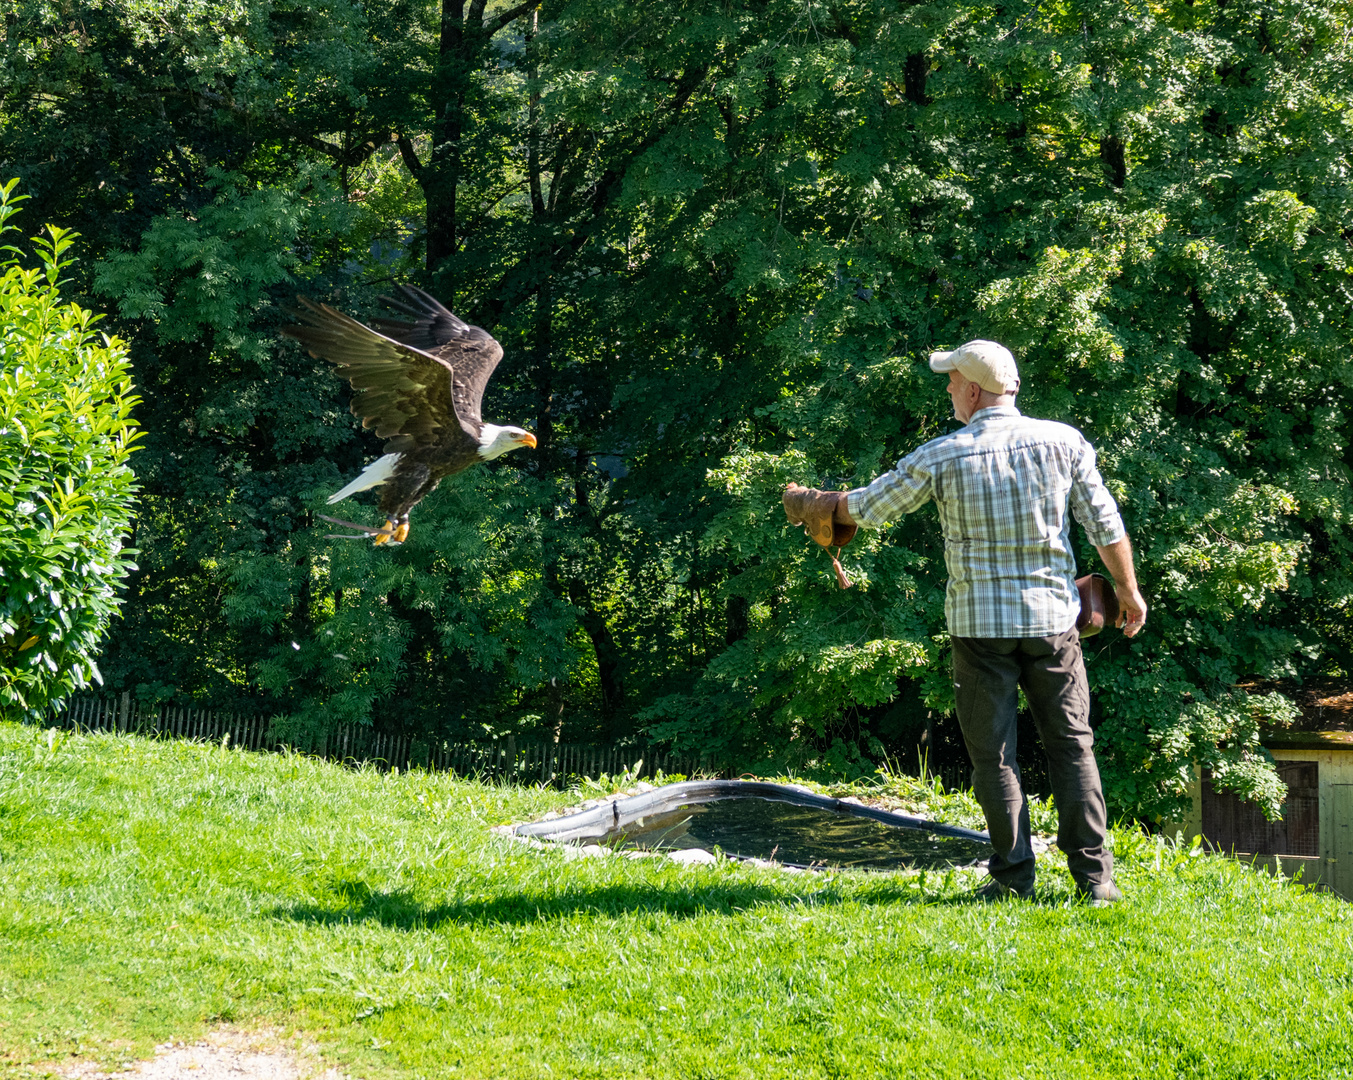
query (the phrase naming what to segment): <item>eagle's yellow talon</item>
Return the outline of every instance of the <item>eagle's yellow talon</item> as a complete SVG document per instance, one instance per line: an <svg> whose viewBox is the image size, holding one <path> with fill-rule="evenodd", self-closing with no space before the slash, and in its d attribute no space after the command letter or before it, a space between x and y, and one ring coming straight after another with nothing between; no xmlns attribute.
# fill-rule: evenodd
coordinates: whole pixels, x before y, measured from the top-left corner
<svg viewBox="0 0 1353 1080"><path fill-rule="evenodd" d="M390 533L376 533L373 539L373 545L380 545L388 543L391 538Z"/></svg>
<svg viewBox="0 0 1353 1080"><path fill-rule="evenodd" d="M405 542L409 533L409 525L406 521L398 525L394 530L393 536L391 538L392 542L396 544L401 544Z"/></svg>

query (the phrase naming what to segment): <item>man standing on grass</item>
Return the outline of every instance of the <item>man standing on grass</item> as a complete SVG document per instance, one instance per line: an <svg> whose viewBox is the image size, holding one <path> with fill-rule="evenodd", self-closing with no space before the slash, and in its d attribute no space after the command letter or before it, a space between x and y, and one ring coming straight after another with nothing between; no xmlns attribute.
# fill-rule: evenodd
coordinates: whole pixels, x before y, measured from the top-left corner
<svg viewBox="0 0 1353 1080"><path fill-rule="evenodd" d="M848 539L857 524L875 528L935 500L944 537L947 570L946 616L953 647L953 674L958 719L973 766L973 790L984 812L995 853L988 864L992 880L978 892L985 899L1032 896L1035 874L1028 810L1016 759L1017 689L1022 686L1046 753L1059 824L1058 841L1080 895L1099 905L1122 899L1112 877L1112 855L1104 849L1106 812L1089 723L1088 685L1076 622L1080 608L1068 509L1084 528L1114 580L1126 636L1134 636L1144 624L1147 608L1136 583L1131 546L1114 500L1097 472L1095 451L1078 430L1064 424L1024 417L1014 405L1020 382L1013 355L998 343L976 340L930 357L931 370L948 374L954 416L967 426L924 444L866 487L833 494L789 485L784 502L791 521L811 524L818 514Z"/></svg>

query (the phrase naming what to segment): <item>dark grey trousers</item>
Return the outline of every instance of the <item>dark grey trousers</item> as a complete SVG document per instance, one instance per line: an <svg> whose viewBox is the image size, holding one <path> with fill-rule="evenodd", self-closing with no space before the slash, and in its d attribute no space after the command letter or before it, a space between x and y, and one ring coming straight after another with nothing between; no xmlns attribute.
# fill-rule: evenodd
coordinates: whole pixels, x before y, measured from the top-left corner
<svg viewBox="0 0 1353 1080"><path fill-rule="evenodd" d="M995 853L988 866L992 877L1002 884L1023 892L1033 885L1035 874L1027 801L1022 789L1016 755L1017 687L1023 688L1049 764L1049 775L1058 817L1058 845L1067 858L1070 873L1079 887L1112 881L1112 855L1104 849L1106 812L1089 723L1089 694L1079 635L1074 628L1063 634L1044 638L952 638L954 679L958 719L973 766L973 789L985 815Z"/></svg>

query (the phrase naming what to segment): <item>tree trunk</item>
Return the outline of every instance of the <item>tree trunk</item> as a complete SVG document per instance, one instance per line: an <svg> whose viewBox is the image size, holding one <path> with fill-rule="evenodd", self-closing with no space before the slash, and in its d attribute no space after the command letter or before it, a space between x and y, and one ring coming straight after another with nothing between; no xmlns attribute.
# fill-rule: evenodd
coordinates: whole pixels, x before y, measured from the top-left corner
<svg viewBox="0 0 1353 1080"><path fill-rule="evenodd" d="M419 178L426 204L426 268L431 273L455 252L457 243L456 197L461 165L460 141L464 130L465 101L468 77L483 43L473 27L467 28L462 0L443 0L438 62L432 81L432 96L435 112L430 157ZM482 21L483 0L474 0L471 5L471 21Z"/></svg>
<svg viewBox="0 0 1353 1080"><path fill-rule="evenodd" d="M1125 143L1117 136L1109 135L1101 138L1099 144L1099 156L1106 177L1115 188L1121 188L1125 185L1127 166Z"/></svg>
<svg viewBox="0 0 1353 1080"><path fill-rule="evenodd" d="M726 602L726 621L725 646L731 646L746 637L750 626L750 614L749 603L745 597L738 595L731 595Z"/></svg>
<svg viewBox="0 0 1353 1080"><path fill-rule="evenodd" d="M906 97L915 105L924 105L928 103L926 88L930 65L929 58L923 53L915 53L907 56L904 65L904 84Z"/></svg>

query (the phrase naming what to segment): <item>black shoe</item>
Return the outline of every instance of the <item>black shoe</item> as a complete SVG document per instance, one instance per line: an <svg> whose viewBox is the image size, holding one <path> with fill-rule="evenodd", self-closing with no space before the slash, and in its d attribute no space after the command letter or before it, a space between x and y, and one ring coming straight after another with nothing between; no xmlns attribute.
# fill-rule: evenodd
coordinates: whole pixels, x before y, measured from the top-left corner
<svg viewBox="0 0 1353 1080"><path fill-rule="evenodd" d="M1030 899L1033 895L1033 885L1021 889L1005 885L993 879L975 891L975 895L978 900L986 903L1003 901L1009 899Z"/></svg>
<svg viewBox="0 0 1353 1080"><path fill-rule="evenodd" d="M1086 885L1078 885L1077 890L1080 897L1089 903L1093 907L1106 907L1121 901L1124 897L1113 881Z"/></svg>

